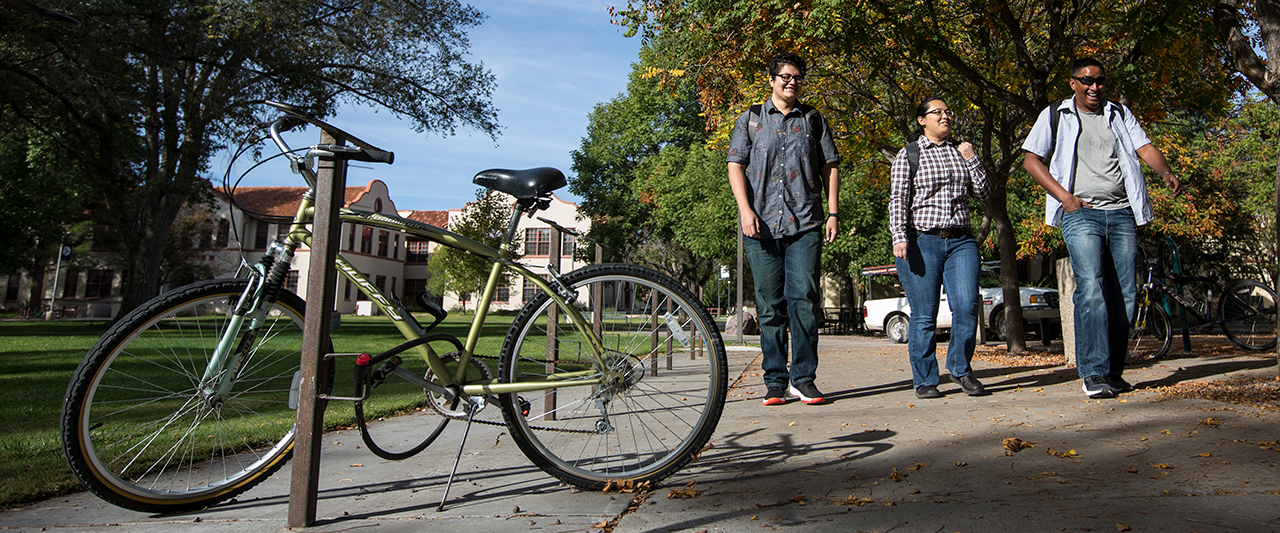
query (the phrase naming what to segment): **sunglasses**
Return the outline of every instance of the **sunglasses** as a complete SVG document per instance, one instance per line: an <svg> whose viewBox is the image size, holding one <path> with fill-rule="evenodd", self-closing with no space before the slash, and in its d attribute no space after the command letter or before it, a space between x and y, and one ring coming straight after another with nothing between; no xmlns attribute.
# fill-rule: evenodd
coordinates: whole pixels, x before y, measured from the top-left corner
<svg viewBox="0 0 1280 533"><path fill-rule="evenodd" d="M1105 86L1107 82L1107 78L1104 76L1095 77L1089 76L1073 77L1071 78L1086 86L1092 86L1096 84L1100 86Z"/></svg>

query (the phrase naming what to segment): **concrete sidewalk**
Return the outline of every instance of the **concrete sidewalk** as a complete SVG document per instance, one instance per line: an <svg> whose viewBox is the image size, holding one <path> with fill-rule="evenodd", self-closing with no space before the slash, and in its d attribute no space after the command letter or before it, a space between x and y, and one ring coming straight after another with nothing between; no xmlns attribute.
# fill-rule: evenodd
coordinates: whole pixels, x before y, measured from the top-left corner
<svg viewBox="0 0 1280 533"><path fill-rule="evenodd" d="M976 372L993 395L969 398L944 380L945 399L919 400L913 395L905 347L878 337L823 337L818 384L831 402L817 407L797 403L763 408L757 350L730 350L730 378L743 377L731 394L710 451L648 495L584 492L571 489L532 466L500 426L474 425L445 512L435 512L463 424L453 423L428 453L401 463L383 461L364 450L357 433L348 431L326 435L320 481L319 524L307 531L593 531L607 525L618 533L682 531L756 531L762 528L802 531L1280 531L1280 413L1205 401L1156 401L1156 394L1142 390L1111 400L1086 400L1073 368L1054 366L1001 368L975 361ZM285 530L288 502L288 468L231 503L183 515L153 516L122 510L83 492L0 513L0 527L25 531L125 531L263 532ZM1241 356L1176 359L1130 370L1125 376L1139 388L1193 379L1275 374L1275 358ZM420 413L384 422L393 431L412 431ZM1035 446L1015 453L1003 444L1012 437ZM496 408L489 408L482 418L501 419Z"/></svg>

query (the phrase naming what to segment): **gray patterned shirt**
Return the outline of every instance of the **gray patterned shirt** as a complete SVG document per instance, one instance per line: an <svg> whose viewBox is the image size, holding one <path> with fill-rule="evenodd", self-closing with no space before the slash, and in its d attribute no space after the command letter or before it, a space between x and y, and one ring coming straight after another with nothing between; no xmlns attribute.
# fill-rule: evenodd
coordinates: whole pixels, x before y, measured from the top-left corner
<svg viewBox="0 0 1280 533"><path fill-rule="evenodd" d="M745 112L738 118L730 140L726 162L745 165L746 190L756 214L760 219L760 239L775 239L802 233L822 225L827 215L822 200L824 188L819 171L828 163L838 163L840 159L829 125L819 112L816 119L822 131L811 131L811 124L805 113L813 108L798 105L785 117L768 98L761 107L760 124L749 124L750 111ZM754 146L748 134L748 128L755 129Z"/></svg>

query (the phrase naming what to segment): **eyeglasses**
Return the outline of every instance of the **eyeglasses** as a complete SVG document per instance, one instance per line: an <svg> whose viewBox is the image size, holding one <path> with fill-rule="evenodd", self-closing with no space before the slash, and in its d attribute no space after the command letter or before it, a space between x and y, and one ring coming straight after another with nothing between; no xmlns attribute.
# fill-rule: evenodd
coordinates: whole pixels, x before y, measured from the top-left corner
<svg viewBox="0 0 1280 533"><path fill-rule="evenodd" d="M934 109L924 113L927 115L936 115L940 116L944 115L948 117L954 118L956 116L955 112L949 109Z"/></svg>
<svg viewBox="0 0 1280 533"><path fill-rule="evenodd" d="M1087 87L1092 86L1096 84L1100 86L1105 86L1107 82L1107 78L1104 76L1095 77L1089 76L1085 76L1077 77L1073 76L1072 78Z"/></svg>
<svg viewBox="0 0 1280 533"><path fill-rule="evenodd" d="M793 80L798 83L803 83L804 79L804 75L792 75L784 73L775 75L775 77L779 78L785 82L783 83L789 83Z"/></svg>

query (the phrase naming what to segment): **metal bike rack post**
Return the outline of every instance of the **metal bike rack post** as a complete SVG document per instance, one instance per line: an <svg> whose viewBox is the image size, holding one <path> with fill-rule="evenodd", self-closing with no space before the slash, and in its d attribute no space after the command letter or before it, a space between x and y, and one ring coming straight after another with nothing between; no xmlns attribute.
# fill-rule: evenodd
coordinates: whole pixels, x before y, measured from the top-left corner
<svg viewBox="0 0 1280 533"><path fill-rule="evenodd" d="M294 439L294 453L291 473L288 524L290 528L309 527L315 523L318 497L318 483L325 402L317 398L320 373L326 371L321 364L325 349L324 340L329 336L330 322L336 291L335 264L341 225L339 217L347 171L345 159L321 158L318 166L315 209L313 221L309 263L298 401ZM320 144L343 144L347 139L336 139L322 131Z"/></svg>
<svg viewBox="0 0 1280 533"><path fill-rule="evenodd" d="M1170 251L1170 255L1171 269L1174 275L1173 284L1179 296L1183 294L1183 288L1181 283L1176 276L1182 275L1182 271L1179 251L1175 241L1170 237L1166 237L1161 246L1167 246ZM1182 309L1179 309L1178 315L1183 337L1184 354L1188 355L1192 354L1190 334L1186 314ZM1167 315L1171 315L1171 307L1168 302L1168 298L1161 295L1162 305ZM1160 254L1158 248L1157 253L1158 258Z"/></svg>
<svg viewBox="0 0 1280 533"><path fill-rule="evenodd" d="M559 310L558 306L553 304L547 307L547 330L546 357L545 370L550 374L557 372L556 366L559 358L558 317ZM561 270L561 245L562 233L554 226L550 231L548 268L558 274ZM556 420L557 406L557 395L555 389L551 389L544 398L544 404L545 420Z"/></svg>

